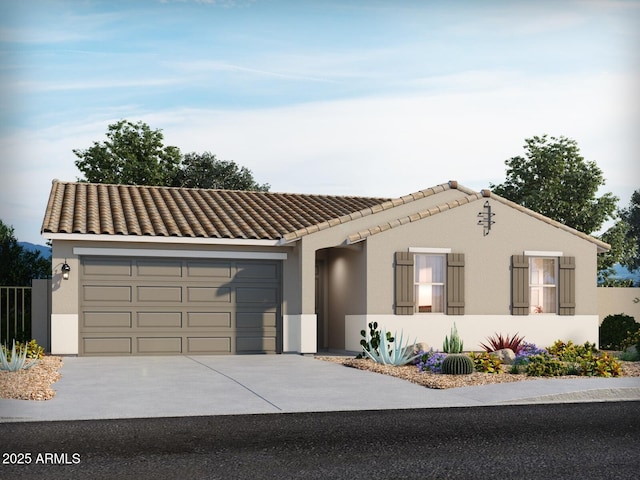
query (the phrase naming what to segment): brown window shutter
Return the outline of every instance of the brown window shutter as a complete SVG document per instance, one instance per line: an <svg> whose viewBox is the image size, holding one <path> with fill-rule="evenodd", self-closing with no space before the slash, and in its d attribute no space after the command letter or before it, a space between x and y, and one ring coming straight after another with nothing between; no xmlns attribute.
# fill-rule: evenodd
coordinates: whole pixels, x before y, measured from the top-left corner
<svg viewBox="0 0 640 480"><path fill-rule="evenodd" d="M512 315L529 315L529 261L527 256L523 255L513 255L511 258L511 295L512 299L511 312Z"/></svg>
<svg viewBox="0 0 640 480"><path fill-rule="evenodd" d="M575 315L575 257L565 256L559 258L559 310L558 315Z"/></svg>
<svg viewBox="0 0 640 480"><path fill-rule="evenodd" d="M447 256L447 264L446 293L447 308L446 313L449 315L464 315L465 309L464 295L465 291L464 284L464 267L465 265L464 254L456 253L449 253Z"/></svg>
<svg viewBox="0 0 640 480"><path fill-rule="evenodd" d="M412 252L395 252L395 315L412 315L414 312L414 257Z"/></svg>

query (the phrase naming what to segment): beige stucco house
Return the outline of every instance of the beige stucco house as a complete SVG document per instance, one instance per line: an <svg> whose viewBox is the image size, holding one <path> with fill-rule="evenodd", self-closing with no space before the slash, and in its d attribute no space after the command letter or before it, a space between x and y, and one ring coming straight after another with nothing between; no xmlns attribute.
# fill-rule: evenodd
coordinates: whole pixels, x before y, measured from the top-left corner
<svg viewBox="0 0 640 480"><path fill-rule="evenodd" d="M93 184L54 181L42 228L42 236L52 241L53 282L50 350L55 354L106 355L218 354L287 352L312 353L327 349L359 351L360 332L373 320L381 327L439 348L455 322L467 350L480 350L479 344L495 333L524 335L525 340L545 347L557 339L598 342L598 311L596 289L596 255L609 249L608 245L484 190L477 193L452 181L396 199Z"/></svg>

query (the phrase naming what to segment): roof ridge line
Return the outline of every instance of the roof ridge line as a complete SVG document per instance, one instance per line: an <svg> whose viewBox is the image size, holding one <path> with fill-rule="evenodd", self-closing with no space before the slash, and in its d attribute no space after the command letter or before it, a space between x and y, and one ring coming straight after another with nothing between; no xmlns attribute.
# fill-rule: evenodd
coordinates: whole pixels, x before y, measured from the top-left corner
<svg viewBox="0 0 640 480"><path fill-rule="evenodd" d="M313 233L366 216L396 207L402 205L451 189L459 188L456 181L450 181L449 182L422 190L400 197L382 202L382 203L331 219L309 227L304 227L292 232L289 232L282 236L280 242L284 244L295 241L304 236Z"/></svg>
<svg viewBox="0 0 640 480"><path fill-rule="evenodd" d="M103 185L109 187L142 188L185 190L210 191L223 192L237 192L249 194L264 194L269 195L292 196L328 198L363 199L387 200L383 197L356 195L334 194L308 193L280 192L235 189L213 188L193 187L158 185L125 184L115 183L106 183L82 181L68 181L57 179L53 179L51 184L76 185Z"/></svg>
<svg viewBox="0 0 640 480"><path fill-rule="evenodd" d="M346 241L347 245L357 243L371 236L396 227L434 216L445 211L451 210L460 206L468 204L484 197L483 193L474 192L466 188L467 191L472 192L464 197L442 204L401 217L368 229L362 230L348 236Z"/></svg>

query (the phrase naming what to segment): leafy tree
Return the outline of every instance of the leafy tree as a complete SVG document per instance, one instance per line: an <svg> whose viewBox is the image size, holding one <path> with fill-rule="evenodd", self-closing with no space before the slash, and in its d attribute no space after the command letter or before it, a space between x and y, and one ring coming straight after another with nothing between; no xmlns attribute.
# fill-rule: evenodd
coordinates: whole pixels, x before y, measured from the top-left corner
<svg viewBox="0 0 640 480"><path fill-rule="evenodd" d="M244 167L239 167L235 162L219 160L213 154L206 152L202 154L190 153L182 157L179 147L163 145L163 136L160 130L153 130L143 122L134 123L125 120L109 125L106 135L108 140L102 143L94 142L93 146L85 150L73 149L74 154L80 159L75 162L76 167L85 175L85 181L96 183L177 186L197 188L209 188L266 191L270 188L269 184L258 184L254 179L251 171Z"/></svg>
<svg viewBox="0 0 640 480"><path fill-rule="evenodd" d="M626 223L627 227L626 234L626 239L629 243L621 262L631 271L640 269L640 189L634 192L631 197L629 207L625 209L620 210L619 215L622 221Z"/></svg>
<svg viewBox="0 0 640 480"><path fill-rule="evenodd" d="M597 260L598 264L598 283L604 286L615 286L622 287L633 286L633 280L619 280L610 277L615 273L613 268L616 263L620 263L625 264L630 255L634 256L635 246L629 237L629 226L625 221L620 219L604 233L600 237L602 240L611 245L611 250L598 256Z"/></svg>
<svg viewBox="0 0 640 480"><path fill-rule="evenodd" d="M244 167L239 167L234 161L218 160L214 154L206 152L201 154L189 153L185 155L173 183L174 186L198 188L267 191L271 188L269 184L259 185L254 179L251 171Z"/></svg>
<svg viewBox="0 0 640 480"><path fill-rule="evenodd" d="M20 245L14 235L14 228L6 225L0 219L0 285L7 286L30 286L33 278L48 278L51 274L51 264L50 260L43 258L39 252L34 252L26 250Z"/></svg>
<svg viewBox="0 0 640 480"><path fill-rule="evenodd" d="M636 190L632 195L629 207L618 211L618 221L602 235L601 239L611 245L611 251L599 256L598 258L599 282L606 286L632 286L634 280L616 280L609 278L613 273L614 264L619 263L633 272L640 268L640 190Z"/></svg>
<svg viewBox="0 0 640 480"><path fill-rule="evenodd" d="M86 182L101 183L147 185L169 185L175 176L181 159L180 150L174 146L164 146L161 130L153 130L143 122L133 123L125 119L109 126L106 135L108 140L102 143L94 142L92 147L84 150L74 149L74 154L80 159L75 162L76 167L85 175Z"/></svg>
<svg viewBox="0 0 640 480"><path fill-rule="evenodd" d="M595 196L599 188L605 184L602 172L593 161L585 161L581 155L576 141L563 137L556 138L545 135L541 137L535 136L524 141L525 156L516 156L505 161L507 168L507 177L504 183L490 186L495 193L573 228L588 234L598 230L606 220L613 217L618 199L612 193L606 193L600 197Z"/></svg>

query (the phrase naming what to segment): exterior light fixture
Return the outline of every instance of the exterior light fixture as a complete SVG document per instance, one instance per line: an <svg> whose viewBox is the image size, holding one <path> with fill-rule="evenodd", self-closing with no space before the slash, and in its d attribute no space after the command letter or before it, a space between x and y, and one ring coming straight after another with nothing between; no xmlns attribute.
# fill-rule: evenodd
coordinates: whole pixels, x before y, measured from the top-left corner
<svg viewBox="0 0 640 480"><path fill-rule="evenodd" d="M62 273L62 277L64 280L68 280L69 278L69 274L71 270L70 266L68 264L65 258L65 262L62 266L61 269Z"/></svg>

